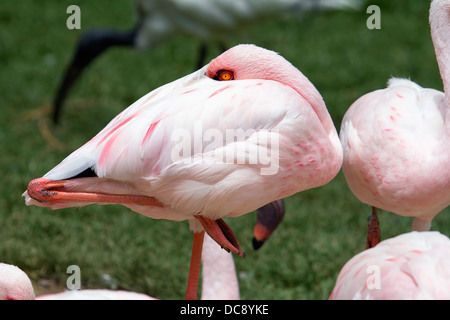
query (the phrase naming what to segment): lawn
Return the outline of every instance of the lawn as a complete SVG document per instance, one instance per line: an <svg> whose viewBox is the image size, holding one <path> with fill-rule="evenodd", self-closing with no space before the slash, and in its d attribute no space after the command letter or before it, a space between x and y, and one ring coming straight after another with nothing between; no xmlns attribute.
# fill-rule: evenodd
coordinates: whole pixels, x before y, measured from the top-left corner
<svg viewBox="0 0 450 320"><path fill-rule="evenodd" d="M0 60L1 152L0 163L2 182L0 186L0 261L17 265L26 271L35 284L37 293L65 290L68 265L78 265L81 270L82 288L117 288L142 292L164 299L180 299L184 297L191 250L192 236L187 223L149 219L120 206L93 206L55 211L43 208L25 206L21 195L30 180L41 176L104 127L114 115L151 90L193 71L196 63L198 43L196 39L180 35L150 51L137 51L125 48L112 49L99 58L87 71L70 93L59 126L50 125L49 111L58 82L72 54L75 43L82 32L97 27L112 27L125 30L134 25L133 1L71 1L81 6L82 30L67 30L66 25L68 3L63 1L19 1L5 0L0 3ZM313 12L300 17L262 21L252 27L243 35L230 35L229 46L244 42L249 42L277 51L303 72L320 91L337 128L347 108L362 94L384 87L391 76L408 77L423 86L443 90L429 31L428 20L429 1L378 0L368 2L360 12ZM286 200L286 217L271 239L258 251L252 251L251 242L255 213L226 220L234 230L247 256L235 259L242 299L328 299L341 266L365 246L366 221L371 209L356 199L347 187L343 174L339 173L335 179L325 186L297 194ZM388 238L410 230L411 219L381 211L382 238ZM381 7L381 29L368 30L366 7L373 3ZM433 220L432 228L450 236L450 212L449 207ZM207 58L214 58L220 50L213 45Z"/></svg>

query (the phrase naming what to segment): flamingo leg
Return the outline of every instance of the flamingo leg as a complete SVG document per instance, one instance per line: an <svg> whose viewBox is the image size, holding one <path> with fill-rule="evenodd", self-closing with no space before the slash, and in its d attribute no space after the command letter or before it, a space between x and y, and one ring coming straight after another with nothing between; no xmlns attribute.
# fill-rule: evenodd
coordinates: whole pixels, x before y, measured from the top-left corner
<svg viewBox="0 0 450 320"><path fill-rule="evenodd" d="M199 277L201 264L202 248L203 250L204 231L194 233L194 236L192 250L190 266L188 281L186 295L186 300L197 300L197 296Z"/></svg>
<svg viewBox="0 0 450 320"><path fill-rule="evenodd" d="M367 236L366 249L368 249L376 246L380 241L381 235L381 231L379 226L379 222L377 214L377 209L376 207L372 207L372 214L368 219L368 227Z"/></svg>

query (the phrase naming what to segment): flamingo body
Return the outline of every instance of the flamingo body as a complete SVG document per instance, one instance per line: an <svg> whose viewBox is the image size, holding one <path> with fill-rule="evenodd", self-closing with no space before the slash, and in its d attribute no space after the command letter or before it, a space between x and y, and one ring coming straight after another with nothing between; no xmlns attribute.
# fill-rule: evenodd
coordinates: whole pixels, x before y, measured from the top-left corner
<svg viewBox="0 0 450 320"><path fill-rule="evenodd" d="M450 158L447 153L438 151L443 150L445 133L445 102L443 93L433 89L425 89L411 81L403 79L391 79L387 89L375 91L365 95L356 101L345 114L340 134L344 149L344 159L343 170L350 189L364 203L404 216L416 217L424 221L428 221L450 204L450 178L448 172L439 168L450 167Z"/></svg>
<svg viewBox="0 0 450 320"><path fill-rule="evenodd" d="M364 300L397 300L450 299L450 239L438 232L418 232L414 231L381 242L376 246L359 253L347 262L341 270L330 298L332 300L347 300L351 299Z"/></svg>
<svg viewBox="0 0 450 320"><path fill-rule="evenodd" d="M431 5L430 14L431 33L441 74L444 84L445 93L432 89L426 89L409 80L392 78L389 82L387 88L366 94L353 103L343 118L340 134L344 152L343 172L350 188L358 199L369 205L404 216L414 217L413 230L422 231L430 229L432 219L450 204L450 157L448 151L450 147L450 105L449 90L450 24L448 17L450 10L450 0L434 0Z"/></svg>
<svg viewBox="0 0 450 320"><path fill-rule="evenodd" d="M45 175L45 179L56 180L73 178L88 169L94 171L97 177L71 179L65 182L64 189L73 192L86 191L105 194L148 196L157 199L162 206L127 204L132 210L153 218L196 221L192 215L199 214L214 220L222 217L237 216L253 211L272 201L286 197L303 190L326 184L338 173L342 160L342 150L333 124L321 96L304 75L283 58L273 52L250 45L240 45L229 50L198 71L148 93L117 116L96 136ZM26 203L57 208L90 204L83 202L51 202L33 199L25 192ZM231 81L218 81L213 79L217 71L233 70L235 79ZM252 162L250 157L270 154L270 146L274 147L272 163ZM227 140L226 132L246 132L240 136Z"/></svg>
<svg viewBox="0 0 450 320"><path fill-rule="evenodd" d="M3 263L0 263L0 300L31 300L35 299L35 296L32 284L30 280L26 274L21 269L16 266L11 265Z"/></svg>
<svg viewBox="0 0 450 320"><path fill-rule="evenodd" d="M50 207L54 209L98 203L107 204L119 203L145 216L179 221L188 220L194 236L186 299L196 299L204 230L221 246L241 256L245 256L233 232L221 218L239 216L301 191L326 184L339 172L342 162L342 148L335 128L321 95L309 80L289 62L274 52L251 45L240 45L230 49L196 72L150 92L114 118L102 131L41 178L31 181L24 195L26 204Z"/></svg>

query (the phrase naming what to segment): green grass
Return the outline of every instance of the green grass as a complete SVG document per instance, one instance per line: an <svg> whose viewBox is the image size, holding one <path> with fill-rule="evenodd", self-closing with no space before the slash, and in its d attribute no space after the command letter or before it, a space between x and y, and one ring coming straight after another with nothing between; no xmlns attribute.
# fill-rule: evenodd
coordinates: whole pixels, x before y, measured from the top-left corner
<svg viewBox="0 0 450 320"><path fill-rule="evenodd" d="M74 45L82 31L68 30L65 25L67 3L62 1L17 1L7 0L0 3L0 89L1 122L0 247L0 261L17 265L24 269L38 286L45 281L58 290L65 289L66 268L73 263L81 267L82 287L114 287L143 292L165 299L179 299L184 297L192 239L187 223L149 219L120 206L93 206L55 211L34 207L26 207L21 195L30 180L41 176L95 134L117 113L150 90L193 71L196 60L197 43L195 39L180 36L150 51L142 52L126 49L110 50L94 63L70 93L60 127L50 126L47 113L62 72L71 56ZM279 52L301 70L316 86L323 95L337 128L347 108L361 95L384 86L391 76L409 77L425 87L442 88L428 26L428 1L402 1L381 0L372 2L381 7L381 30L367 30L365 12L333 12L308 14L301 20L276 20L257 23L244 37L235 35L229 45L250 42ZM348 259L364 248L366 221L371 209L352 196L341 173L326 186L298 194L286 199L287 214L284 221L268 243L257 253L250 248L255 214L227 220L247 254L245 259L235 259L239 276L242 299L327 299L340 269ZM75 1L81 7L83 31L96 27L114 26L119 29L128 29L134 24L132 1ZM410 230L410 219L383 212L381 216L382 236L387 238ZM448 208L435 218L432 229L450 235L450 212ZM37 126L45 124L64 148L44 139ZM213 58L219 51L214 46L208 57ZM113 279L105 282L104 275L110 275Z"/></svg>

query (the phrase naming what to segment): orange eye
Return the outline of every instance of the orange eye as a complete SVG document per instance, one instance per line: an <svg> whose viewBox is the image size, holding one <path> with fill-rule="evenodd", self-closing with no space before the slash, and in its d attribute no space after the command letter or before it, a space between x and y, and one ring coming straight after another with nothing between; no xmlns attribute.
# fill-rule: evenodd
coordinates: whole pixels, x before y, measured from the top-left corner
<svg viewBox="0 0 450 320"><path fill-rule="evenodd" d="M234 79L234 75L232 71L226 70L221 70L217 72L215 77L213 78L216 80L222 81L226 81L233 80Z"/></svg>

